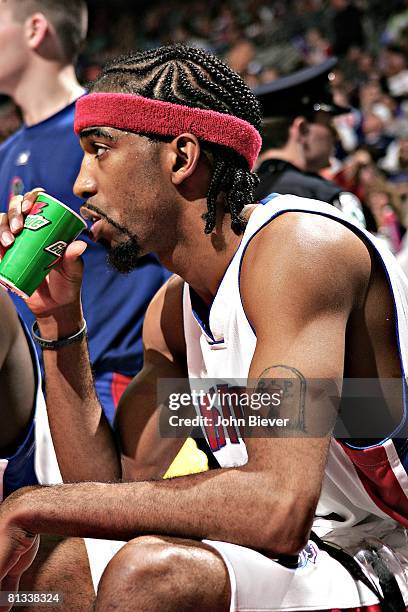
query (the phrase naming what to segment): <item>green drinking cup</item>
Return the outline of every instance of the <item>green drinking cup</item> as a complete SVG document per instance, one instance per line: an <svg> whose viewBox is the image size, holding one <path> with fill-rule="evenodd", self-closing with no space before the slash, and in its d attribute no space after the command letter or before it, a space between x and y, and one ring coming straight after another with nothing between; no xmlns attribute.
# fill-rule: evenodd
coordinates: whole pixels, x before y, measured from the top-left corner
<svg viewBox="0 0 408 612"><path fill-rule="evenodd" d="M0 283L20 296L25 299L31 296L53 267L60 261L68 244L74 240L87 226L84 220L75 212L53 197L45 193L39 193L31 210L25 219L23 231L15 238L14 243L5 253L0 265Z"/></svg>

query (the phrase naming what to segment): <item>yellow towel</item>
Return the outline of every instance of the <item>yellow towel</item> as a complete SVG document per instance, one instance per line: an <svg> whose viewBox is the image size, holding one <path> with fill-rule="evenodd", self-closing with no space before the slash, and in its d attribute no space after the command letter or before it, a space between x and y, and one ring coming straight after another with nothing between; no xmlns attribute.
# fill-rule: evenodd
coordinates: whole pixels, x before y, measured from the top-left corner
<svg viewBox="0 0 408 612"><path fill-rule="evenodd" d="M208 470L208 460L206 454L198 448L194 439L188 438L182 447L165 474L163 478L170 478L203 472Z"/></svg>

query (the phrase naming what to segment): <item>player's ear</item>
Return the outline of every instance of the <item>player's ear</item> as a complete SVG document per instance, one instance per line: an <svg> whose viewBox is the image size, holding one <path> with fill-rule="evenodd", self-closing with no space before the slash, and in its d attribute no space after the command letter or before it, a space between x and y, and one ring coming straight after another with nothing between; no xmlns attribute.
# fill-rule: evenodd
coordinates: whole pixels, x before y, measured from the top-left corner
<svg viewBox="0 0 408 612"><path fill-rule="evenodd" d="M201 150L200 143L195 135L188 133L184 133L173 139L170 144L170 155L172 178L172 183L175 185L179 185L193 174L196 169L200 158Z"/></svg>
<svg viewBox="0 0 408 612"><path fill-rule="evenodd" d="M25 24L25 33L28 46L32 49L37 49L41 44L44 40L46 36L49 29L49 23L47 19L44 14L38 12L31 15L26 19Z"/></svg>

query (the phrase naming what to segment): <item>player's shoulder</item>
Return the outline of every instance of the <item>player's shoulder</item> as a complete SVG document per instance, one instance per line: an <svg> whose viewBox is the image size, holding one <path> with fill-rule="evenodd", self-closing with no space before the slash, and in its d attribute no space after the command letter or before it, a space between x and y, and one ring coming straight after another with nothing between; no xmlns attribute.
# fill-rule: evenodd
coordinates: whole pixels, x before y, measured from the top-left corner
<svg viewBox="0 0 408 612"><path fill-rule="evenodd" d="M325 202L306 198L286 195L278 197L271 202L276 211L269 219L266 211L266 218L262 228L252 240L255 244L254 238L258 238L256 251L260 254L270 251L280 255L282 251L286 251L305 256L321 255L325 256L329 254L347 258L353 253L360 252L361 255L367 252L367 246L362 237L361 229L354 225L344 218L329 204Z"/></svg>
<svg viewBox="0 0 408 612"><path fill-rule="evenodd" d="M186 350L185 345L183 319L183 295L184 281L178 275L172 275L156 293L149 305L146 313L143 330L143 338L145 349L154 348L164 353L169 352L174 355L185 355Z"/></svg>
<svg viewBox="0 0 408 612"><path fill-rule="evenodd" d="M246 270L246 286L252 287L264 280L266 274L270 280L270 286L273 287L273 281L282 282L282 279L297 278L299 286L309 287L323 285L333 287L331 280L335 279L337 287L341 290L351 287L360 287L369 282L371 270L371 261L370 252L366 244L358 234L358 230L354 231L337 219L329 216L331 207L327 204L299 198L291 200L291 196L282 196L287 202L293 202L292 210L281 210L270 222L266 222L262 228L253 237L248 246L242 270L243 280ZM307 206L305 210L298 210L296 204Z"/></svg>
<svg viewBox="0 0 408 612"><path fill-rule="evenodd" d="M168 308L172 309L182 306L182 301L184 282L182 278L175 274L172 274L160 288L156 293L152 299L149 306L149 310L157 310L161 311Z"/></svg>

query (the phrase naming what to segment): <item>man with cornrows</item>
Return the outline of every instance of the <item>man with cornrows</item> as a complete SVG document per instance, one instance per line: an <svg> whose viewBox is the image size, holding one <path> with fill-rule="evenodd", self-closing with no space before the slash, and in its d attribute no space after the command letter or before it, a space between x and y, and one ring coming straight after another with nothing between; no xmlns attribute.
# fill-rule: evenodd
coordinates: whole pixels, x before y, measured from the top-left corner
<svg viewBox="0 0 408 612"><path fill-rule="evenodd" d="M253 192L258 180L252 172L260 147L260 113L255 97L239 77L215 57L197 49L177 45L133 54L112 61L76 107L75 127L85 154L74 192L86 201L81 213L92 220L93 237L110 245L110 263L123 273L133 269L141 255L153 251L174 275L150 303L143 328L145 365L121 398L114 439L95 394L87 349L80 298L83 243L77 240L67 250L63 260L27 303L36 317L46 370L48 411L61 473L68 484L22 489L0 506L0 578L6 581L14 566L14 581L31 563L40 534L85 538L97 598L79 609L112 610L307 610L362 609L404 610L408 602L406 529L408 522L405 381L408 358L407 287L394 258L366 232L328 204L289 195L271 196L255 204ZM247 381L246 396L270 397L254 427L218 426L211 395L202 394L198 412L206 438L221 469L169 480L160 480L184 440L160 435L161 403L157 385L165 381L173 402L179 391L177 380L189 378L191 398L197 383L216 385L219 399L227 381ZM90 576L83 570L67 585L64 558L54 558L52 569L39 557L35 562L54 587L72 597L72 590L87 592ZM377 401L348 401L347 388L359 381L371 381ZM333 433L336 409L340 400L348 423ZM8 216L2 215L0 243L11 237ZM224 403L218 415L230 423L236 411ZM21 214L22 198L13 199L10 216ZM83 549L78 546L78 567L84 568ZM31 193L25 195L25 211L33 200ZM287 432L277 423L290 420Z"/></svg>

